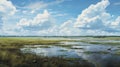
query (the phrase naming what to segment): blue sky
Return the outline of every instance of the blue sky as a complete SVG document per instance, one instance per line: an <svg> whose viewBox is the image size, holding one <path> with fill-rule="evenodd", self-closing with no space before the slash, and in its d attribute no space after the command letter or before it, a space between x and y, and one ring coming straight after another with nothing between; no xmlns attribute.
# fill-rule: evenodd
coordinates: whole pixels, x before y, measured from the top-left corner
<svg viewBox="0 0 120 67"><path fill-rule="evenodd" d="M74 36L81 35L119 35L120 33L120 7L119 9L120 4L120 0L1 0L0 3L0 35L26 35L53 36L71 36L76 35Z"/></svg>

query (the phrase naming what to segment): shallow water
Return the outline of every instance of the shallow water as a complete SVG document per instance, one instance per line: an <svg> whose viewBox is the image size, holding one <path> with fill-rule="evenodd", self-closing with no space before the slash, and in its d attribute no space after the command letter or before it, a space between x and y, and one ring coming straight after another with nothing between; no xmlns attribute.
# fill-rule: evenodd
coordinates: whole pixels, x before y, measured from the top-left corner
<svg viewBox="0 0 120 67"><path fill-rule="evenodd" d="M90 62L91 63L92 63L97 67L119 67L120 65L120 55L115 55L117 54L115 53L120 51L120 47L119 49L120 46L116 46L104 45L98 45L85 43L79 42L62 42L61 45L72 45L71 47L67 48L67 47L47 45L48 46L50 47L41 47L41 45L37 45L31 46L33 45L29 46L25 46L24 48L21 48L21 51L24 53L30 53L38 55L46 56L51 57L56 56L54 57L61 56L67 58L81 58Z"/></svg>

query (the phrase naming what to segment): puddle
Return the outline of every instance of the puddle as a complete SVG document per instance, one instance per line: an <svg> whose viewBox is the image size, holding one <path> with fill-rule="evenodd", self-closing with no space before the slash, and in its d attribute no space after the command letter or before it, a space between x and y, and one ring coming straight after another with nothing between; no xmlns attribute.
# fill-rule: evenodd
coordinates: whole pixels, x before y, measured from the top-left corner
<svg viewBox="0 0 120 67"><path fill-rule="evenodd" d="M24 53L30 53L43 56L54 57L61 56L67 58L81 58L90 62L91 63L92 63L97 67L111 67L107 65L111 65L113 67L118 67L120 60L120 55L116 55L115 53L119 51L120 51L120 48L117 46L101 45L90 44L79 42L64 42L60 45L71 45L71 48L67 48L59 46L52 46L51 44L51 46L45 45L45 47L41 47L41 45L36 45L24 46L26 47L19 49ZM46 47L48 46L48 48Z"/></svg>

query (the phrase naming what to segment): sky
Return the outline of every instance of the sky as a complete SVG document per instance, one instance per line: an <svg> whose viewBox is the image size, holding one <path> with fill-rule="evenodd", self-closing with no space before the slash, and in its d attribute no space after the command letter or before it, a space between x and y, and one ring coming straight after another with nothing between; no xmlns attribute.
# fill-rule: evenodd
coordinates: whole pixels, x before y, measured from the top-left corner
<svg viewBox="0 0 120 67"><path fill-rule="evenodd" d="M27 36L75 36L98 35L111 35L120 36L120 0L0 0L0 35L8 35Z"/></svg>

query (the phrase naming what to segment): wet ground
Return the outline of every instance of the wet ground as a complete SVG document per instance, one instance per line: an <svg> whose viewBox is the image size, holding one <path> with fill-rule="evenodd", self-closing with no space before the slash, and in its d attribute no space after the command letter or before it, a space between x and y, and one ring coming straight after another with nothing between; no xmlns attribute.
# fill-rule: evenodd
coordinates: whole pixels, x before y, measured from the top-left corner
<svg viewBox="0 0 120 67"><path fill-rule="evenodd" d="M54 45L34 45L24 46L24 48L19 49L24 53L30 53L38 55L46 56L50 57L54 57L55 55L55 57L60 56L66 58L79 58L77 59L81 58L88 61L88 62L92 63L97 67L120 67L120 45L116 45L116 46L99 44L100 45L96 44L92 44L80 42L61 42L60 44L56 45L52 46ZM110 41L105 41L103 40L103 42L112 42ZM102 41L98 41L101 42L102 42ZM117 42L119 42L118 40Z"/></svg>

